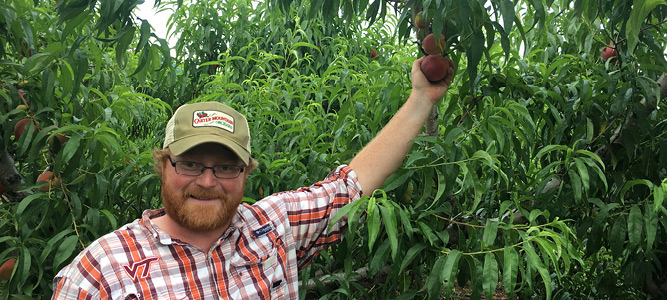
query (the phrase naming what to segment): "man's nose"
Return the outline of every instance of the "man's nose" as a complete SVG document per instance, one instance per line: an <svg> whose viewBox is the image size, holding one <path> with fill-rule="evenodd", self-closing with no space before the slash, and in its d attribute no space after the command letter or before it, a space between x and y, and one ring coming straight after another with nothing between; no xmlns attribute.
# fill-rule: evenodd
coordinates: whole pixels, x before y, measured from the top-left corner
<svg viewBox="0 0 667 300"><path fill-rule="evenodd" d="M210 187L215 186L218 182L218 180L214 173L213 169L208 169L208 168L203 170L202 174L198 175L197 182L200 186L205 187Z"/></svg>

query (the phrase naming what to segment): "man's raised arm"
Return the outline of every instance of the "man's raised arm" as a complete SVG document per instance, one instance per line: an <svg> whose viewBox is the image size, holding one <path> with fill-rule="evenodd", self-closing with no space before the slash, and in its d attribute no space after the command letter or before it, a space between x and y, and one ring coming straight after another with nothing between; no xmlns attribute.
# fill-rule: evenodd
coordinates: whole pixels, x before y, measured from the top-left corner
<svg viewBox="0 0 667 300"><path fill-rule="evenodd" d="M413 63L411 72L412 90L408 99L382 130L353 158L349 165L356 172L361 187L366 194L370 194L381 186L387 178L399 168L411 147L413 140L421 130L432 109L444 96L452 80L454 73L454 64L448 60L450 68L442 81L435 83L430 83L419 68L424 56Z"/></svg>

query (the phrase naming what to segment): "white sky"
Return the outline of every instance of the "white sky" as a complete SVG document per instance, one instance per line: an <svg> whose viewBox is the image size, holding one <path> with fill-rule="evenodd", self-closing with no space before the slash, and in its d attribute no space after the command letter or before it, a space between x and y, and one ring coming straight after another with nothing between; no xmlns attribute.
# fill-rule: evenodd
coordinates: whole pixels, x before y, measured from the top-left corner
<svg viewBox="0 0 667 300"><path fill-rule="evenodd" d="M135 11L137 17L147 20L153 28L153 32L160 38L167 38L167 20L172 12L166 11L158 12L154 7L154 0L145 0L144 3L139 5ZM172 38L168 40L170 47L174 47L176 39Z"/></svg>

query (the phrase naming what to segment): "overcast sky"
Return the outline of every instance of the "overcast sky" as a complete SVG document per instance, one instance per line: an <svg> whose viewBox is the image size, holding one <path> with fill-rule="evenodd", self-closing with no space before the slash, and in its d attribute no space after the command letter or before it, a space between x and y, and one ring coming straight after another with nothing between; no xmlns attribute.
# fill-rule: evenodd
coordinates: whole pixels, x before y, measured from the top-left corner
<svg viewBox="0 0 667 300"><path fill-rule="evenodd" d="M164 11L159 13L154 7L154 0L146 0L143 4L139 5L137 10L135 10L137 17L147 20L153 28L153 32L160 38L167 38L167 20L172 12L168 11ZM169 42L170 46L174 47L175 41L174 37Z"/></svg>

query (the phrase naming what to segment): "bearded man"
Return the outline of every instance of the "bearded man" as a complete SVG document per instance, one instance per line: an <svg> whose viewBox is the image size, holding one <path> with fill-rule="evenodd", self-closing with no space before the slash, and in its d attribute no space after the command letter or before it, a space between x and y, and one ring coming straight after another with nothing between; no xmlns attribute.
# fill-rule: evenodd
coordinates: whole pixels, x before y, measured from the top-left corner
<svg viewBox="0 0 667 300"><path fill-rule="evenodd" d="M445 94L453 76L453 63L449 65L448 76L438 83L430 83L420 71L420 58L412 66L412 90L409 98L379 134L354 157L350 164L337 167L323 180L305 188L271 195L251 205L241 202L247 177L258 164L251 156L249 128L245 117L224 104L213 102L187 104L178 108L167 124L163 148L154 151L155 168L162 181L161 197L164 208L144 211L142 217L98 239L85 249L54 277L54 299L298 299L298 270L306 266L325 246L340 242L346 223L345 217L329 228L330 221L343 206L362 197L362 190L373 192L399 167L433 107Z"/></svg>

